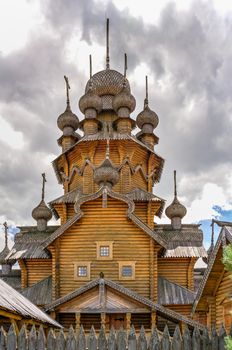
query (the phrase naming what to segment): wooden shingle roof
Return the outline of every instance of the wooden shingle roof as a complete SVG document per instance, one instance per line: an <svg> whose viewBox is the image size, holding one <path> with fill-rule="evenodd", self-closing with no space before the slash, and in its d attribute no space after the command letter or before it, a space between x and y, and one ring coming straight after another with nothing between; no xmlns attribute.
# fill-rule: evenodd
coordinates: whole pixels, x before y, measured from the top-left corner
<svg viewBox="0 0 232 350"><path fill-rule="evenodd" d="M52 277L50 276L29 287L22 290L22 295L23 295L32 302L37 305L43 306L43 305L51 303L52 299Z"/></svg>
<svg viewBox="0 0 232 350"><path fill-rule="evenodd" d="M158 300L159 304L165 305L186 304L192 304L194 300L195 296L194 292L186 288L168 280L166 278L159 276L158 279Z"/></svg>
<svg viewBox="0 0 232 350"><path fill-rule="evenodd" d="M36 306L22 295L11 287L7 283L0 279L0 308L10 313L17 314L24 318L31 319L47 324L54 327L61 328L62 326L51 318Z"/></svg>

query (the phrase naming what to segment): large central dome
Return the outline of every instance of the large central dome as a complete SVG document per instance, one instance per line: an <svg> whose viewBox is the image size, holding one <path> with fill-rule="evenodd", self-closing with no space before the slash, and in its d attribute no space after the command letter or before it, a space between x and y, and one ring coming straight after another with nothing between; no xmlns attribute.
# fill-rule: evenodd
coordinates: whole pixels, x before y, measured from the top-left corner
<svg viewBox="0 0 232 350"><path fill-rule="evenodd" d="M91 81L92 79L92 86L94 93L101 97L102 98L103 106L103 110L106 110L113 109L112 103L113 97L119 93L122 90L125 79L123 75L119 72L115 70L107 69L104 70L99 72L93 75ZM126 88L130 93L130 86L128 81L126 78ZM89 89L90 85L90 79L87 83L85 91L86 93Z"/></svg>

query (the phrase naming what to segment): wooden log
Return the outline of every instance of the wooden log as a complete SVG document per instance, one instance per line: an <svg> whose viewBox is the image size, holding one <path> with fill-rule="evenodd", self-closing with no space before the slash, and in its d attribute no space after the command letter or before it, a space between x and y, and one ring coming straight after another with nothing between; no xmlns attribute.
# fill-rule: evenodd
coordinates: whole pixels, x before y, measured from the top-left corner
<svg viewBox="0 0 232 350"><path fill-rule="evenodd" d="M192 348L192 341L189 329L188 328L187 326L184 331L183 338L183 350L191 350Z"/></svg>
<svg viewBox="0 0 232 350"><path fill-rule="evenodd" d="M140 333L138 339L138 350L147 350L147 342L145 330L143 326L142 326L140 330Z"/></svg>
<svg viewBox="0 0 232 350"><path fill-rule="evenodd" d="M7 337L7 350L16 350L17 346L17 336L15 326L16 325L12 324L11 325L8 332Z"/></svg>
<svg viewBox="0 0 232 350"><path fill-rule="evenodd" d="M72 328L72 324L69 329L69 330L66 340L66 350L76 350L76 340L73 327Z"/></svg>
<svg viewBox="0 0 232 350"><path fill-rule="evenodd" d="M164 330L163 334L162 341L161 339L162 350L171 350L170 336L169 332L168 327L166 324Z"/></svg>
<svg viewBox="0 0 232 350"><path fill-rule="evenodd" d="M128 337L128 350L133 350L137 349L137 342L135 330L134 326L132 325L130 329L130 331Z"/></svg>
<svg viewBox="0 0 232 350"><path fill-rule="evenodd" d="M57 337L56 338L56 350L64 350L65 348L66 341L65 336L63 330L64 329L60 330L60 331Z"/></svg>
<svg viewBox="0 0 232 350"><path fill-rule="evenodd" d="M150 339L149 346L149 350L160 350L160 342L158 333L156 328L153 328L152 334Z"/></svg>
<svg viewBox="0 0 232 350"><path fill-rule="evenodd" d="M86 348L86 339L84 330L82 325L81 324L80 330L78 336L78 349L81 350L85 350Z"/></svg>
<svg viewBox="0 0 232 350"><path fill-rule="evenodd" d="M174 332L172 343L172 349L175 350L182 350L182 339L180 329L178 325L177 325Z"/></svg>
<svg viewBox="0 0 232 350"><path fill-rule="evenodd" d="M44 330L42 324L39 328L38 336L37 345L37 350L44 350L46 346L46 338L44 332ZM49 349L51 349L50 347Z"/></svg>
<svg viewBox="0 0 232 350"><path fill-rule="evenodd" d="M87 342L88 346L88 350L97 350L97 340L94 327L92 326L89 334Z"/></svg>
<svg viewBox="0 0 232 350"><path fill-rule="evenodd" d="M28 339L26 326L27 325L23 324L20 330L18 338L18 350L24 350L28 348ZM1 346L0 348L1 350Z"/></svg>
<svg viewBox="0 0 232 350"><path fill-rule="evenodd" d="M53 330L51 328L48 333L47 342L47 349L50 350L54 350L56 346L56 338Z"/></svg>
<svg viewBox="0 0 232 350"><path fill-rule="evenodd" d="M37 334L36 330L35 325L33 325L29 334L28 343L28 349L31 350L36 350L37 344Z"/></svg>
<svg viewBox="0 0 232 350"><path fill-rule="evenodd" d="M108 340L108 350L116 350L116 342L115 331L112 325L109 335Z"/></svg>

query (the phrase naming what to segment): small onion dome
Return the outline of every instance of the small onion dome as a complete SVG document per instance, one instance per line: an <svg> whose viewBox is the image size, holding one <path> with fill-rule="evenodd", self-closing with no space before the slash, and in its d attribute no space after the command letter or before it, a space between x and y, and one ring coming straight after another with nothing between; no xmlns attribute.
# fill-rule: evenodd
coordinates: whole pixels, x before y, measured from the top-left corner
<svg viewBox="0 0 232 350"><path fill-rule="evenodd" d="M141 129L142 129L143 125L148 124L152 125L152 126L154 130L157 126L159 122L159 119L157 114L149 108L148 104L147 106L145 106L144 110L138 114L136 121L137 122L137 126Z"/></svg>
<svg viewBox="0 0 232 350"><path fill-rule="evenodd" d="M120 108L128 108L131 114L134 110L136 105L136 101L133 95L130 93L126 87L122 87L124 88L113 98L113 109L115 110L116 114Z"/></svg>
<svg viewBox="0 0 232 350"><path fill-rule="evenodd" d="M52 217L52 213L50 209L48 207L44 201L45 200L41 200L41 201L37 207L33 209L32 214L32 216L36 221L41 220L49 221Z"/></svg>
<svg viewBox="0 0 232 350"><path fill-rule="evenodd" d="M11 261L10 262L6 261L6 259L7 255L11 252L10 251L8 247L9 246L5 246L5 247L1 253L0 254L0 263L1 265L6 264L11 264L12 262L12 264L15 262Z"/></svg>
<svg viewBox="0 0 232 350"><path fill-rule="evenodd" d="M60 130L62 131L66 128L71 128L74 130L76 130L78 128L79 124L79 120L77 116L72 112L69 105L67 105L65 112L60 115L57 120L57 124Z"/></svg>
<svg viewBox="0 0 232 350"><path fill-rule="evenodd" d="M119 180L119 174L117 170L113 165L109 158L107 157L99 167L95 169L94 174L94 180L99 186L104 185L110 185L113 187Z"/></svg>
<svg viewBox="0 0 232 350"><path fill-rule="evenodd" d="M94 93L92 88L90 87L87 93L86 93L80 98L79 103L79 107L82 113L85 114L85 111L88 109L94 109L98 114L102 109L102 101L101 97L100 97Z"/></svg>
<svg viewBox="0 0 232 350"><path fill-rule="evenodd" d="M166 208L165 212L166 216L170 219L178 217L181 219L186 215L187 211L185 207L179 201L175 195L173 202Z"/></svg>

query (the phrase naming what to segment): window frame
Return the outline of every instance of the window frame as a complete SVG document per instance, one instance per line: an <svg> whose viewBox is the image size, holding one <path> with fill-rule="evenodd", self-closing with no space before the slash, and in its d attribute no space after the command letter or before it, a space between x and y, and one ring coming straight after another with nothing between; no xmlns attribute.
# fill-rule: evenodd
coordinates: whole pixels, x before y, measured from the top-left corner
<svg viewBox="0 0 232 350"><path fill-rule="evenodd" d="M118 262L119 266L119 280L135 280L135 267L136 261L120 261ZM122 271L124 266L131 266L132 270L132 276L124 276L122 275Z"/></svg>
<svg viewBox="0 0 232 350"><path fill-rule="evenodd" d="M83 281L89 281L90 279L90 264L91 264L90 262L82 261L78 261L74 263L74 280ZM87 269L87 276L79 276L79 267L84 267L84 265Z"/></svg>
<svg viewBox="0 0 232 350"><path fill-rule="evenodd" d="M97 241L96 244L96 256L97 260L113 260L113 241ZM109 247L109 255L107 256L101 256L100 251L101 247Z"/></svg>

